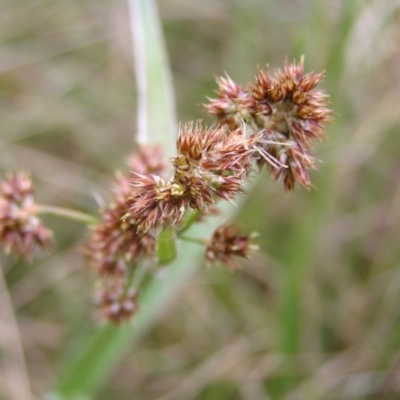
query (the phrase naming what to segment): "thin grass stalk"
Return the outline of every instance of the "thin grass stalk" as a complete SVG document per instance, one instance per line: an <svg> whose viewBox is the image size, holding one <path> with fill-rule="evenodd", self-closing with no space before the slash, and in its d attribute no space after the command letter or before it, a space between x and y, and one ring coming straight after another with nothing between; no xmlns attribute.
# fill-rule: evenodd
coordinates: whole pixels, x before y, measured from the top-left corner
<svg viewBox="0 0 400 400"><path fill-rule="evenodd" d="M155 1L151 0L128 0L130 24L133 42L134 67L136 75L136 81L138 92L138 104L137 108L138 124L135 137L138 143L143 144L149 143L162 145L165 151L166 157L174 156L177 130L174 93L170 68L157 8Z"/></svg>
<svg viewBox="0 0 400 400"><path fill-rule="evenodd" d="M3 390L7 392L9 400L33 400L29 379L26 367L25 359L18 324L15 318L14 310L4 278L2 269L0 265L0 329L1 333L0 348L0 352L3 358L1 371L7 384L0 390L0 396L5 394Z"/></svg>

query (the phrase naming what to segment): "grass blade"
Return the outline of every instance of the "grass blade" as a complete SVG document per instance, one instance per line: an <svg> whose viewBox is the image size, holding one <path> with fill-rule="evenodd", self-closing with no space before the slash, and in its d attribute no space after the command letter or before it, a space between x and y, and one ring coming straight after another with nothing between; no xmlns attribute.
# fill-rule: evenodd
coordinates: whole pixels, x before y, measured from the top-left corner
<svg viewBox="0 0 400 400"><path fill-rule="evenodd" d="M173 156L175 151L175 142L177 127L175 112L175 103L171 75L162 34L162 29L155 2L151 0L128 0L132 33L134 45L134 61L138 93L138 124L137 141L141 144L145 143L158 144L163 146L168 157Z"/></svg>

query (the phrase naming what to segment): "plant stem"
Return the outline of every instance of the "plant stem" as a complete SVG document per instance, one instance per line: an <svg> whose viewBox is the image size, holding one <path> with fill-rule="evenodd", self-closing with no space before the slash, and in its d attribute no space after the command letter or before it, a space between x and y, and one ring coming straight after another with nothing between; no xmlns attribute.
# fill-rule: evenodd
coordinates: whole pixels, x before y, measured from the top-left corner
<svg viewBox="0 0 400 400"><path fill-rule="evenodd" d="M185 220L182 227L180 229L177 234L178 236L179 238L180 236L180 235L189 229L193 224L197 220L201 213L201 212L196 210L192 212L191 212Z"/></svg>
<svg viewBox="0 0 400 400"><path fill-rule="evenodd" d="M192 238L184 236L181 236L178 238L184 241L193 243L204 246L206 243L204 239L200 239Z"/></svg>
<svg viewBox="0 0 400 400"><path fill-rule="evenodd" d="M130 267L129 274L128 272L127 280L125 285L124 294L127 294L130 288L137 279L137 276L143 274L138 274L139 270L139 267L137 263L133 263Z"/></svg>
<svg viewBox="0 0 400 400"><path fill-rule="evenodd" d="M21 337L10 296L3 274L2 269L0 265L0 322L2 338L2 342L0 346L0 351L5 360L1 368L1 373L6 387L2 388L2 394L8 393L10 399L19 400L33 400L28 374L26 366Z"/></svg>
<svg viewBox="0 0 400 400"><path fill-rule="evenodd" d="M82 222L90 224L93 224L97 222L97 219L93 216L89 214L71 209L67 208L60 207L47 205L38 204L37 209L39 214L50 214Z"/></svg>

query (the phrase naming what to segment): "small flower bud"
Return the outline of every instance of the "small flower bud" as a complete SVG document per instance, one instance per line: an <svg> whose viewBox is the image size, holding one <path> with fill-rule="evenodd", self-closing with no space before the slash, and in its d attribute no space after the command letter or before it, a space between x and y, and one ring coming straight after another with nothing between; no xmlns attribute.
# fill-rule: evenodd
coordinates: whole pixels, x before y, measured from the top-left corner
<svg viewBox="0 0 400 400"><path fill-rule="evenodd" d="M217 263L218 261L227 265L229 269L235 270L240 268L234 258L237 257L247 258L258 249L258 246L250 243L250 240L256 236L255 234L247 235L239 235L239 229L236 225L226 224L219 227L214 233L209 244L206 249L206 257L207 263L211 265Z"/></svg>
<svg viewBox="0 0 400 400"><path fill-rule="evenodd" d="M244 89L234 82L228 75L226 78L222 77L216 79L219 88L217 92L219 98L213 99L209 99L211 103L204 105L208 113L216 116L221 124L227 124L231 130L234 130L241 127L243 122L251 119L255 114L257 106L255 100L248 91Z"/></svg>
<svg viewBox="0 0 400 400"><path fill-rule="evenodd" d="M137 292L132 288L126 289L121 285L114 285L113 287L100 289L96 296L95 302L98 308L98 313L99 318L118 324L130 320L132 316L137 310Z"/></svg>
<svg viewBox="0 0 400 400"><path fill-rule="evenodd" d="M1 196L0 199L0 241L8 252L12 252L27 258L31 258L34 248L37 246L46 250L48 249L53 236L52 232L41 222L37 215L37 207L34 201L32 181L29 175L23 172L20 172L14 175L10 174L5 181L0 183Z"/></svg>

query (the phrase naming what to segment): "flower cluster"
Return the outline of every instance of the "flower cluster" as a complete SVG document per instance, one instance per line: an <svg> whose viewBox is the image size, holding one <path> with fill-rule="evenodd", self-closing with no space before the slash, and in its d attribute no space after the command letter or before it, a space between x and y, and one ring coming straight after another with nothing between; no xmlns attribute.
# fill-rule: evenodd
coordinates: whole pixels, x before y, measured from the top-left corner
<svg viewBox="0 0 400 400"><path fill-rule="evenodd" d="M262 132L261 136L254 146L259 150L256 156L259 167L266 166L274 179L283 179L285 189L293 190L296 182L308 188L312 187L309 170L316 167L316 160L311 151L313 139L324 139L324 126L331 118L331 111L328 107L328 96L315 88L323 80L323 74L319 73L304 74L304 66L302 60L299 64L286 62L284 69L273 72L259 70L255 82L245 89L236 84L229 78L217 78L218 90L218 98L211 100L205 107L208 113L216 116L221 123L227 123L231 130L238 128L244 123L254 132Z"/></svg>
<svg viewBox="0 0 400 400"><path fill-rule="evenodd" d="M102 209L100 221L92 227L91 233L83 249L84 253L87 257L88 265L102 277L110 277L115 278L126 274L129 265L142 257L151 256L154 252L155 241L154 236L140 233L136 228L136 222L134 218L124 218L126 211L131 205L132 188L128 177L120 176L115 187L113 199L110 205Z"/></svg>
<svg viewBox="0 0 400 400"><path fill-rule="evenodd" d="M115 185L113 198L109 206L102 208L100 221L93 226L89 237L83 247L83 252L86 258L88 266L98 274L100 287L96 302L100 311L99 315L116 322L126 319L137 309L134 305L137 295L127 295L133 291L129 286L129 277L139 260L145 258L153 258L156 240L154 234L141 232L137 228L138 223L134 215L126 216L127 210L133 205L133 197L138 190L132 187L129 177L119 176ZM141 147L138 152L128 160L128 165L143 173L158 173L162 176L165 172L166 164L163 157L163 151L159 146L153 147Z"/></svg>
<svg viewBox="0 0 400 400"><path fill-rule="evenodd" d="M119 324L130 319L136 310L137 308L137 293L133 288L125 287L118 285L113 288L101 288L98 292L96 298L96 304L98 307L98 314L99 318Z"/></svg>
<svg viewBox="0 0 400 400"><path fill-rule="evenodd" d="M94 224L82 249L88 266L97 275L99 288L96 298L99 316L118 324L129 319L137 309L138 284L153 263L166 264L176 255L176 240L191 240L206 245L205 256L208 265L223 263L231 270L238 270L237 257L247 258L258 248L250 242L254 235L241 235L237 226L229 224L221 225L208 241L186 237L182 235L192 224L200 221L204 215L210 215L216 212L215 204L221 199L231 202L244 190L249 173L258 168L266 166L274 179L282 179L287 190L292 190L297 182L307 188L312 187L309 170L316 167L316 160L311 152L313 142L324 138L324 126L331 118L331 111L328 107L328 97L316 87L324 76L318 73L305 74L302 60L299 64L286 62L284 69L273 72L259 70L254 82L245 89L228 77L217 78L217 97L204 106L209 113L217 117L218 125L205 128L200 121L186 123L180 127L176 145L177 153L170 161L169 167L163 156L163 149L158 146L143 146L127 161L131 171L129 176L118 174L111 202L101 210L99 220ZM36 246L48 248L53 233L38 219L38 211L55 213L91 222L92 216L56 207L35 205L31 179L26 173L17 173L0 182L0 241L6 249L29 258Z"/></svg>
<svg viewBox="0 0 400 400"><path fill-rule="evenodd" d="M46 250L48 249L53 236L52 232L44 225L38 217L38 211L37 206L34 200L34 193L31 179L29 175L23 172L15 174L10 174L5 181L0 182L1 197L0 198L0 241L4 246L7 252L11 252L29 259L31 257L36 246Z"/></svg>
<svg viewBox="0 0 400 400"><path fill-rule="evenodd" d="M239 266L233 257L238 257L247 258L254 252L258 250L258 246L251 243L251 239L255 237L257 234L241 235L238 226L231 224L223 224L214 233L206 249L206 260L209 265L214 264L219 261L227 265L230 269L235 270L239 268Z"/></svg>
<svg viewBox="0 0 400 400"><path fill-rule="evenodd" d="M175 224L181 221L187 209L191 209L204 212L220 198L230 201L239 193L243 191L244 183L254 155L256 151L254 144L259 140L261 135L257 133L247 136L241 128L231 131L224 126L218 126L214 128L203 128L199 120L196 124L192 122L185 124L180 130L177 142L177 155L172 161L174 169L172 178L167 181L155 174L135 174L131 182L138 194L132 198L132 202L126 217L135 219L137 229L142 232L150 232L166 224Z"/></svg>
<svg viewBox="0 0 400 400"><path fill-rule="evenodd" d="M126 270L125 260L127 255L134 261L144 255L152 255L159 233L163 228L173 226L178 233L181 223L190 210L197 212L200 216L210 212L219 198L232 202L236 195L243 192L248 175L254 168L266 166L274 179L282 178L286 189L292 190L296 182L308 188L312 186L309 173L310 168L315 168L316 161L311 152L312 140L324 138L323 125L330 120L331 112L327 107L327 96L315 88L322 79L322 74L304 74L303 63L293 64L286 63L283 71L278 70L271 74L262 70L258 72L255 83L244 89L229 78L217 78L218 98L211 100L205 107L208 112L217 117L219 125L212 127L203 127L200 121L187 123L181 126L177 140L177 155L171 161L173 171L169 179L147 165L143 168L135 161L129 187L126 179L120 184L121 202L111 209L105 210L102 223L92 235L91 245L97 246L97 256L93 261L106 275L115 270L119 275ZM231 269L238 269L236 257L247 258L257 247L250 242L254 235L241 235L237 226L226 224L216 230L206 248L206 259L208 264L224 263ZM127 292L118 290L112 298L113 309L125 315L124 307L115 307L115 301L125 301ZM110 297L103 294L104 306L110 311ZM104 238L110 230L115 232L110 237L113 247Z"/></svg>

